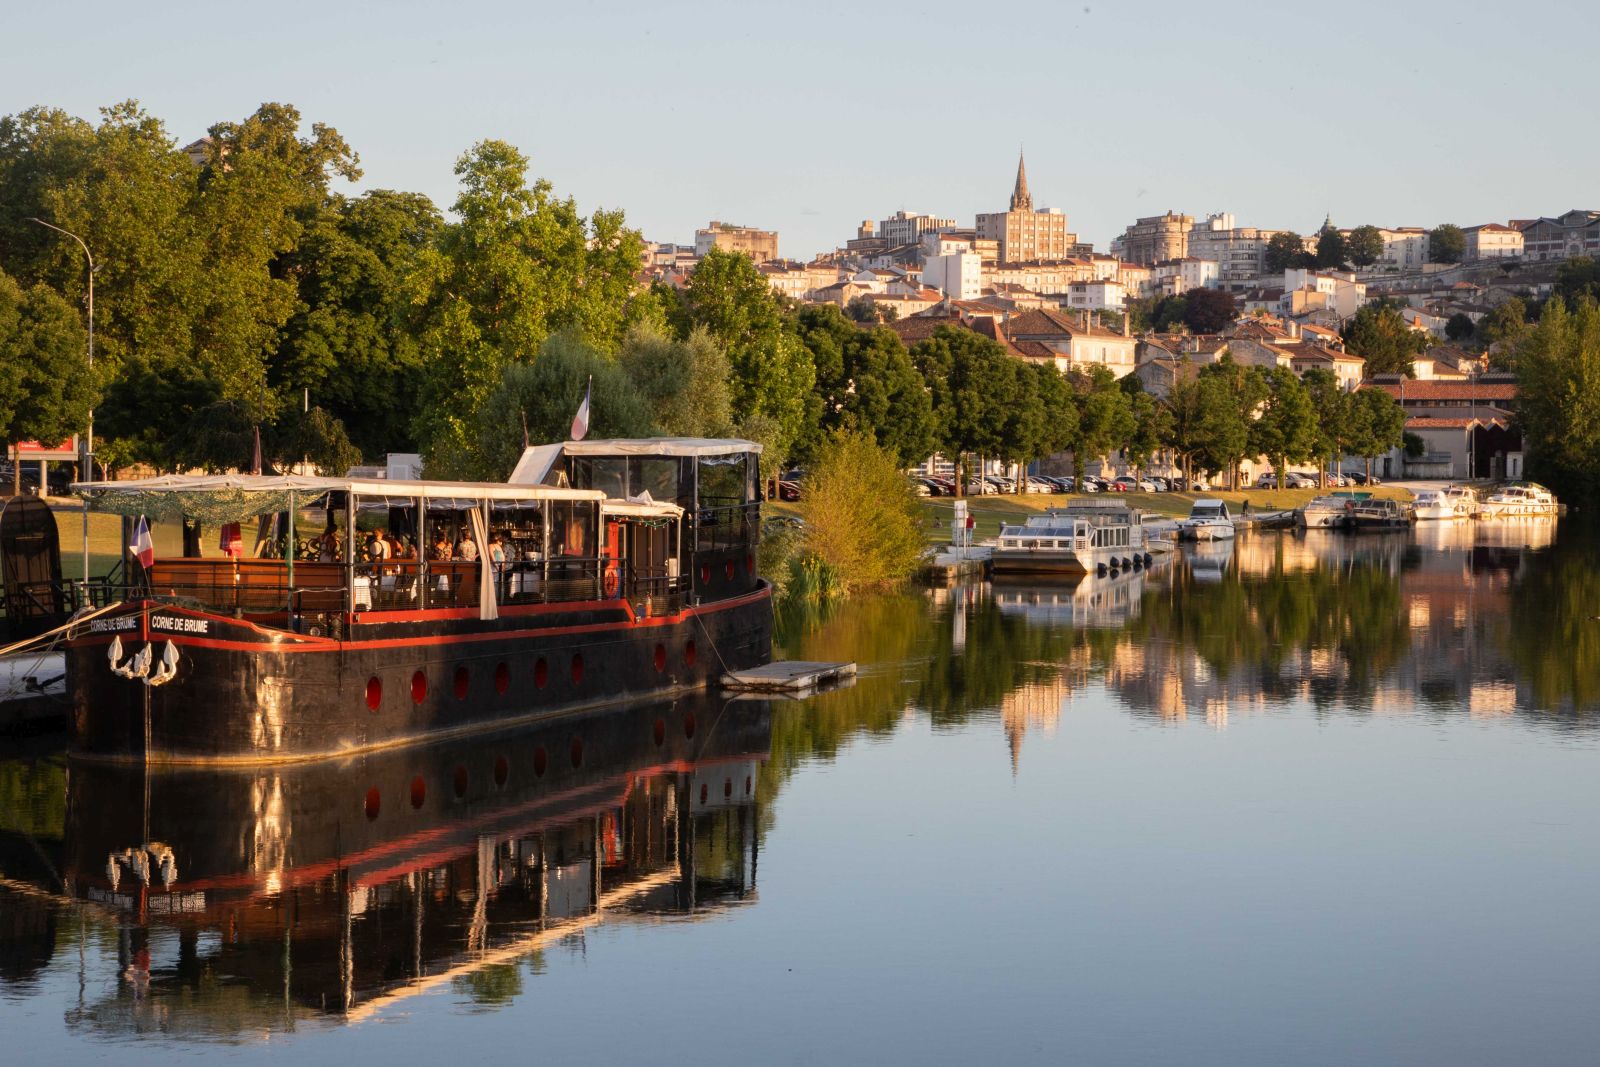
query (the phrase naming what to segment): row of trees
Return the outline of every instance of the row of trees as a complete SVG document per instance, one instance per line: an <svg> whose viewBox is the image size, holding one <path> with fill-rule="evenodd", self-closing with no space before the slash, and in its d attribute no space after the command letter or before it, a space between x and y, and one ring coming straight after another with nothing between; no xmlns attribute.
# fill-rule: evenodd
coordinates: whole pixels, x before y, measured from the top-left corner
<svg viewBox="0 0 1600 1067"><path fill-rule="evenodd" d="M1376 226L1362 225L1344 233L1327 225L1317 234L1314 251L1307 250L1304 238L1292 231L1279 231L1269 240L1264 263L1270 271L1278 272L1291 268L1311 268L1329 270L1344 270L1370 267L1383 257L1384 243L1381 232ZM1431 262L1445 264L1461 262L1466 250L1465 232L1455 224L1443 224L1429 231L1429 258Z"/></svg>

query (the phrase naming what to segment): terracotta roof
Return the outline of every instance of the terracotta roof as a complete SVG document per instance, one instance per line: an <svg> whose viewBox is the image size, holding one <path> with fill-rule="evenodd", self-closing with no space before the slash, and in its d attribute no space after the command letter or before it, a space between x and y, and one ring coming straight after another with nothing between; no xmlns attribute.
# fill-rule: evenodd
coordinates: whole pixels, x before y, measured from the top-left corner
<svg viewBox="0 0 1600 1067"><path fill-rule="evenodd" d="M1518 396L1517 385L1510 383L1467 383L1424 381L1407 381L1403 383L1370 383L1362 387L1383 389L1398 399L1402 398L1409 402L1455 402L1478 403L1493 401L1514 401Z"/></svg>
<svg viewBox="0 0 1600 1067"><path fill-rule="evenodd" d="M1498 418L1451 418L1428 416L1412 416L1407 419L1405 425L1407 429L1463 429L1476 423L1500 426L1506 426L1505 420Z"/></svg>
<svg viewBox="0 0 1600 1067"><path fill-rule="evenodd" d="M1008 326L1008 333L1013 337L1032 335L1055 336L1069 336L1124 337L1120 332L1097 325L1085 326L1073 316L1057 311L1039 309L1027 311L1013 317Z"/></svg>

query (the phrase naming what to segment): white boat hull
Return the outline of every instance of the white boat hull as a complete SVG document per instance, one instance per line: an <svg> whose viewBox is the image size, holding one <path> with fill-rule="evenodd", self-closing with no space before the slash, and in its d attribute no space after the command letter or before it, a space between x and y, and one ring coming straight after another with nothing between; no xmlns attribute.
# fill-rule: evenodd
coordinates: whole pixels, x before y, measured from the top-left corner
<svg viewBox="0 0 1600 1067"><path fill-rule="evenodd" d="M1544 517L1558 515L1558 506L1554 504L1530 503L1518 503L1506 504L1491 501L1483 504L1482 517L1490 519L1513 517Z"/></svg>
<svg viewBox="0 0 1600 1067"><path fill-rule="evenodd" d="M1348 523L1348 513L1344 511L1331 511L1318 510L1297 512L1297 516L1300 525L1308 529L1328 529L1342 527Z"/></svg>
<svg viewBox="0 0 1600 1067"><path fill-rule="evenodd" d="M1236 530L1231 522L1221 521L1188 521L1179 525L1180 536L1187 540L1208 541L1232 539L1236 536Z"/></svg>

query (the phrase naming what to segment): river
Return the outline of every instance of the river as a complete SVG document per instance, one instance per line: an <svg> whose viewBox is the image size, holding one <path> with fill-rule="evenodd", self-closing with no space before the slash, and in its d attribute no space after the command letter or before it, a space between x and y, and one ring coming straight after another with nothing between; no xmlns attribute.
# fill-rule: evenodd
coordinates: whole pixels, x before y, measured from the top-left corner
<svg viewBox="0 0 1600 1067"><path fill-rule="evenodd" d="M1600 540L1580 527L1534 522L1427 525L1402 535L1258 534L1079 587L974 584L858 599L826 610L780 611L780 640L789 658L858 660L856 684L803 701L689 700L579 715L531 729L325 765L236 772L134 772L72 765L45 744L0 750L0 1020L11 1062L170 1062L192 1055L406 1064L504 1059L620 1063L1059 1062L1167 1064L1592 1063L1600 1043L1600 927L1594 909L1600 884Z"/></svg>

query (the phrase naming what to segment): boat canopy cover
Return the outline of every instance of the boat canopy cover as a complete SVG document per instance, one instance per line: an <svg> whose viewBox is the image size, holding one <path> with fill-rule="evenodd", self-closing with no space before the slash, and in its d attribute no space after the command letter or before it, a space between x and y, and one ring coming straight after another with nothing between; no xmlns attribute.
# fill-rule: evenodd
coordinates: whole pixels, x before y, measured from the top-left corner
<svg viewBox="0 0 1600 1067"><path fill-rule="evenodd" d="M197 476L169 475L146 479L74 483L72 489L94 510L172 521L187 517L220 521L286 510L292 493L300 504L329 492L350 492L356 496L461 501L529 501L544 500L599 501L605 498L601 491L499 483L426 481L319 477L299 475L232 475Z"/></svg>
<svg viewBox="0 0 1600 1067"><path fill-rule="evenodd" d="M746 453L761 453L763 448L762 444L742 439L690 438L685 437L657 437L652 438L569 441L558 447L568 456L603 456L607 455L707 457Z"/></svg>

